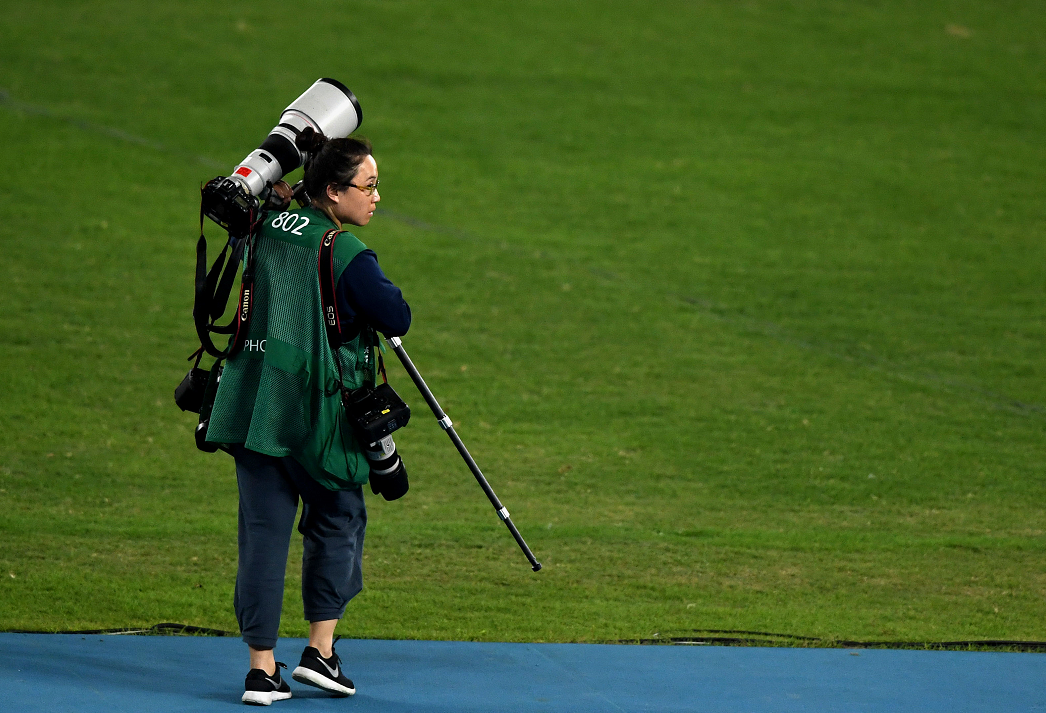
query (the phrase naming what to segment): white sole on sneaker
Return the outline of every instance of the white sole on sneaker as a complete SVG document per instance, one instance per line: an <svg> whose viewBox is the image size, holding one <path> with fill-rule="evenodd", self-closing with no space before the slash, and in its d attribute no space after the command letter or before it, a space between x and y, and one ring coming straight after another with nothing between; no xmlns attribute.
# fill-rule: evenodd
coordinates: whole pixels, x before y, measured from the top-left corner
<svg viewBox="0 0 1046 713"><path fill-rule="evenodd" d="M347 696L352 696L356 692L356 688L350 688L342 685L312 670L302 666L298 666L292 673L292 678L298 682L317 687L331 692L340 693Z"/></svg>
<svg viewBox="0 0 1046 713"><path fill-rule="evenodd" d="M242 703L254 705L271 705L272 701L289 699L293 696L291 692L272 692L250 691L245 691L241 699Z"/></svg>

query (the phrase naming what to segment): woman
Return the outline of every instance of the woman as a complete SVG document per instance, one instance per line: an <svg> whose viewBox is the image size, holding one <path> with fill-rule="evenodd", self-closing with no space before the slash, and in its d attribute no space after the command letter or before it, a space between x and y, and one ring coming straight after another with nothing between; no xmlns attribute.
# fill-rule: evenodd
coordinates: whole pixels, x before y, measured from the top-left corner
<svg viewBox="0 0 1046 713"><path fill-rule="evenodd" d="M334 248L337 307L343 344L332 353L323 322L317 265L320 241L331 229L368 225L378 201L378 170L368 142L350 138L329 140L308 128L299 135L296 143L306 154L304 187L311 200L310 207L268 215L253 245L254 291L248 337L243 350L227 361L208 427L207 440L228 445L235 458L239 493L238 566L234 606L250 662L242 702L262 705L292 697L273 654L277 639L289 542L299 497L303 503L298 529L303 536L302 591L305 618L310 622L309 643L292 678L339 695L353 695L356 687L345 675L333 646L333 632L349 600L362 589L362 552L367 517L361 487L370 474L367 461L342 416L339 384L351 389L375 382L375 329L390 337L406 334L412 314L399 289L383 275L374 253L350 233L339 233Z"/></svg>

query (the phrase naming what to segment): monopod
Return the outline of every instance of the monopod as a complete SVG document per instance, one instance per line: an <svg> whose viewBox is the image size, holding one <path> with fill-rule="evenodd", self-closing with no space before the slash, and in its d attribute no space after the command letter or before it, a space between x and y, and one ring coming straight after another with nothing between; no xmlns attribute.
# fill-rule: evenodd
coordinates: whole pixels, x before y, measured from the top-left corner
<svg viewBox="0 0 1046 713"><path fill-rule="evenodd" d="M453 427L451 420L442 409L404 349L400 337L386 337L386 341L390 345L432 411L442 429L446 432L483 490L494 508L531 564L533 571L539 571L543 565L538 562L511 519L508 510L503 506Z"/></svg>

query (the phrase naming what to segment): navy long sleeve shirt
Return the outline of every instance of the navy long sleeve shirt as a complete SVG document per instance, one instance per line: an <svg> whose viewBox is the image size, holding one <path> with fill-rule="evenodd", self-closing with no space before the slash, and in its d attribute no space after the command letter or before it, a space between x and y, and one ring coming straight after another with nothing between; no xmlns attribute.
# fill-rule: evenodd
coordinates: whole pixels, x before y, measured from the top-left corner
<svg viewBox="0 0 1046 713"><path fill-rule="evenodd" d="M388 337L396 337L406 335L411 322L411 312L409 306L403 299L401 290L386 277L379 266L376 254L368 249L357 254L345 269L337 285L336 296L343 339L349 340L359 333L363 322L369 323L374 329Z"/></svg>

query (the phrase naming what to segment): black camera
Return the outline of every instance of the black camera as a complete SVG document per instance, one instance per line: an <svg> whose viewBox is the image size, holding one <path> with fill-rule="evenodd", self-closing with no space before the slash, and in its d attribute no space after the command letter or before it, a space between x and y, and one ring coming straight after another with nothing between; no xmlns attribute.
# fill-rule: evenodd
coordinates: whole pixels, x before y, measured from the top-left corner
<svg viewBox="0 0 1046 713"><path fill-rule="evenodd" d="M188 411L200 414L200 419L195 431L195 438L198 449L205 452L212 453L218 450L221 446L206 441L206 435L212 408L223 368L220 364L208 371L196 367L192 368L175 391L175 402L184 411Z"/></svg>
<svg viewBox="0 0 1046 713"><path fill-rule="evenodd" d="M362 111L355 96L343 83L330 78L320 78L282 112L278 125L273 128L260 147L249 154L228 177L216 177L203 187L203 213L226 229L233 238L244 237L250 233L253 221L259 218L260 201L266 200L270 190L282 177L301 166L307 157L297 148L295 141L299 133L308 127L330 138L346 137L358 128L362 121Z"/></svg>
<svg viewBox="0 0 1046 713"><path fill-rule="evenodd" d="M347 392L343 396L345 411L355 432L363 443L373 443L408 424L411 411L389 384L383 383L375 387L366 386Z"/></svg>
<svg viewBox="0 0 1046 713"><path fill-rule="evenodd" d="M229 232L230 236L239 238L247 236L252 231L253 221L258 218L260 205L259 198L246 192L242 184L228 177L217 177L208 182L202 189L202 212Z"/></svg>
<svg viewBox="0 0 1046 713"><path fill-rule="evenodd" d="M175 390L175 403L184 411L188 411L199 414L202 406L210 372L194 366Z"/></svg>
<svg viewBox="0 0 1046 713"><path fill-rule="evenodd" d="M370 483L372 491L390 501L402 497L409 488L407 473L402 460L398 455L391 433L407 424L410 416L410 409L387 382L374 387L366 386L343 394L343 403L346 415L359 442L364 445L364 454L371 467Z"/></svg>

